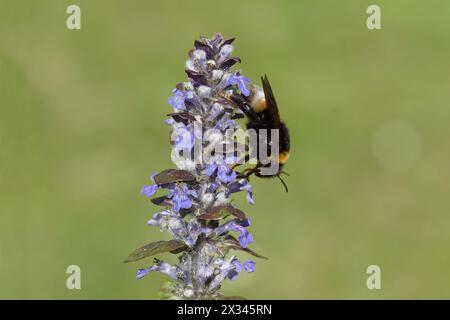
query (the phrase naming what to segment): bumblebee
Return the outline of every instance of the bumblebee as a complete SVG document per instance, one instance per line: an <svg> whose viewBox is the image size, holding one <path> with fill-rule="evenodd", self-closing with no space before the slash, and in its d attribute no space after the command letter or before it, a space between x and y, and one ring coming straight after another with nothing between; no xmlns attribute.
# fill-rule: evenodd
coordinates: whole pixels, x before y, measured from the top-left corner
<svg viewBox="0 0 450 320"><path fill-rule="evenodd" d="M281 181L287 192L288 190L287 185L280 176L283 173L288 174L281 170L288 160L290 153L290 139L288 129L284 122L280 119L279 110L270 84L266 74L263 78L261 76L262 88L254 86L248 98L242 96L237 99L233 99L239 106L248 119L248 121L246 125L247 129L252 129L256 131L257 135L257 148L256 157L258 162L255 167L244 170L240 175L248 178L253 174L258 177L263 178L268 178L277 177ZM262 174L261 169L270 167L272 163L262 163L259 150L261 144L266 145L270 161L276 161L278 164L278 171L270 174ZM276 145L272 142L271 129L278 129L278 133L279 143ZM272 150L273 146L279 147L276 154L275 152L276 157L272 156ZM263 129L267 130L267 136L263 138L260 132Z"/></svg>

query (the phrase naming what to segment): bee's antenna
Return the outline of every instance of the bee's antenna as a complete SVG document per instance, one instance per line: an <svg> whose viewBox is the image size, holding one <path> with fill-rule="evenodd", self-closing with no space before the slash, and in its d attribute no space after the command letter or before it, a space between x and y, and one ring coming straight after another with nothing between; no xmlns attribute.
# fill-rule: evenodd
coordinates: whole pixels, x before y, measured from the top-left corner
<svg viewBox="0 0 450 320"><path fill-rule="evenodd" d="M285 188L286 192L288 192L288 188L286 184L280 176L279 173L277 176L278 178L282 183Z"/></svg>
<svg viewBox="0 0 450 320"><path fill-rule="evenodd" d="M280 171L280 174L284 174L288 176L290 176L290 174L285 171Z"/></svg>

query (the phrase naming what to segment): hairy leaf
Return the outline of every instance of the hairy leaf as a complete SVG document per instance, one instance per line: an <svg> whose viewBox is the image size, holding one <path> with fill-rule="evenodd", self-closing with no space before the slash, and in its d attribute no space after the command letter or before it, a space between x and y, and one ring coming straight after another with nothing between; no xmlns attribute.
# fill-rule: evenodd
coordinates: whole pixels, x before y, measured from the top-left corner
<svg viewBox="0 0 450 320"><path fill-rule="evenodd" d="M134 251L126 258L124 262L133 262L161 253L166 252L179 253L182 248L186 249L187 247L184 242L177 240L171 240L167 241L161 241L153 242L143 246L143 247L139 248Z"/></svg>
<svg viewBox="0 0 450 320"><path fill-rule="evenodd" d="M191 122L195 121L195 117L191 114L188 112L179 112L175 113L170 113L166 115L169 116L173 118L176 122L181 122L186 125L190 122Z"/></svg>
<svg viewBox="0 0 450 320"><path fill-rule="evenodd" d="M232 57L222 62L221 67L222 68L226 70L227 70L233 66L235 64L239 62L240 64L241 60L241 59L237 57Z"/></svg>
<svg viewBox="0 0 450 320"><path fill-rule="evenodd" d="M155 197L151 199L151 202L156 205L163 206L169 206L170 204L169 199L168 201L167 196L161 196L159 197Z"/></svg>
<svg viewBox="0 0 450 320"><path fill-rule="evenodd" d="M198 217L199 219L210 220L218 220L228 215L232 215L238 218L239 219L245 219L245 213L239 209L236 208L231 205L227 204L229 205L223 205L209 208L203 213L199 216Z"/></svg>
<svg viewBox="0 0 450 320"><path fill-rule="evenodd" d="M197 178L194 175L189 172L185 170L170 169L166 169L154 177L156 184L160 185L163 184L168 184L178 182L188 182L193 181Z"/></svg>
<svg viewBox="0 0 450 320"><path fill-rule="evenodd" d="M208 82L204 74L200 73L190 70L185 70L185 71L189 78L190 78L193 80L197 83L203 85L207 85L208 83Z"/></svg>
<svg viewBox="0 0 450 320"><path fill-rule="evenodd" d="M224 40L222 44L220 46L221 49L224 45L226 45L230 44L234 42L235 38L232 38Z"/></svg>

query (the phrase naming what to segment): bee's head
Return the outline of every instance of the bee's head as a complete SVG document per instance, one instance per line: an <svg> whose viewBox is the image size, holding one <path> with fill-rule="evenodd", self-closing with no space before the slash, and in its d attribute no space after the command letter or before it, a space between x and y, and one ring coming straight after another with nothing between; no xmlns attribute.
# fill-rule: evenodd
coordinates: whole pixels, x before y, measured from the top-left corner
<svg viewBox="0 0 450 320"><path fill-rule="evenodd" d="M264 91L261 87L257 85L253 85L251 89L250 95L248 99L250 107L257 113L264 111L267 107Z"/></svg>

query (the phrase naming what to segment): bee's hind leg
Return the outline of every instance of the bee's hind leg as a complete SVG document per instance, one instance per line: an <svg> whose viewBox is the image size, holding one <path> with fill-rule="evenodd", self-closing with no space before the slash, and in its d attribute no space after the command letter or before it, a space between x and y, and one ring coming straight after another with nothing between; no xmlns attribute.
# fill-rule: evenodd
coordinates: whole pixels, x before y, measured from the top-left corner
<svg viewBox="0 0 450 320"><path fill-rule="evenodd" d="M238 178L244 178L248 180L252 174L258 175L260 171L260 166L258 165L255 167L251 168L247 168L243 170L243 171L238 174Z"/></svg>

